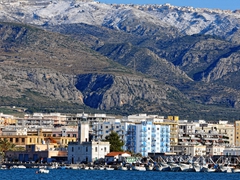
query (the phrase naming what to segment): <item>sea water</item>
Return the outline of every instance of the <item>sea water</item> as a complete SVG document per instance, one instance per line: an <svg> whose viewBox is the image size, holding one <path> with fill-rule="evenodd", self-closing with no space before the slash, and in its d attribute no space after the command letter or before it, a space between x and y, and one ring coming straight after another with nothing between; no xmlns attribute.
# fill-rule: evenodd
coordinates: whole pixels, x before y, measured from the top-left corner
<svg viewBox="0 0 240 180"><path fill-rule="evenodd" d="M36 174L37 169L11 169L9 170L0 170L0 180L240 180L240 173L221 173L217 172L212 173L190 172L171 172L149 171L126 171L114 170L110 171L106 170L83 170L61 169L52 170L47 174Z"/></svg>

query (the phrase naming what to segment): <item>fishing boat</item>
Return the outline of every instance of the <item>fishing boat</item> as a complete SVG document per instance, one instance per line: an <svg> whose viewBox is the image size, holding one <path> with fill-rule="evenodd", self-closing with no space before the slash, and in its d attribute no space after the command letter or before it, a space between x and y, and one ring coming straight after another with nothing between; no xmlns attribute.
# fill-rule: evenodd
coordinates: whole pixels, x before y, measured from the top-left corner
<svg viewBox="0 0 240 180"><path fill-rule="evenodd" d="M166 163L160 163L161 169L161 171L171 171L170 166Z"/></svg>
<svg viewBox="0 0 240 180"><path fill-rule="evenodd" d="M169 164L171 171L176 172L181 171L181 168L180 167L177 163L171 162Z"/></svg>

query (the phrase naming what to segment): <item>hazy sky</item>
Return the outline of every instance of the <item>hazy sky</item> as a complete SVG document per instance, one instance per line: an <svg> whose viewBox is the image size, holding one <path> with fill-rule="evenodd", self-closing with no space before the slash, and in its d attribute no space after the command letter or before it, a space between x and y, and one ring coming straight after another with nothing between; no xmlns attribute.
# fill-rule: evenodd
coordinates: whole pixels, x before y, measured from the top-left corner
<svg viewBox="0 0 240 180"><path fill-rule="evenodd" d="M170 3L171 5L180 6L191 6L197 8L197 7L202 8L221 9L227 10L228 9L233 10L240 9L240 0L98 0L103 3L123 4L161 4Z"/></svg>

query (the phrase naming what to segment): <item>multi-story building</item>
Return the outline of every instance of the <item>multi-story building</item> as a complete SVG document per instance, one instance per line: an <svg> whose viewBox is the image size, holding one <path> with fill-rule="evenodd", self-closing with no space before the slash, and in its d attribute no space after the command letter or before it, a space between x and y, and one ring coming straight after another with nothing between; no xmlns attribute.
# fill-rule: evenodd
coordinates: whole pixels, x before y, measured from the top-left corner
<svg viewBox="0 0 240 180"><path fill-rule="evenodd" d="M180 145L172 146L171 148L171 152L176 154L177 155L183 155L200 156L205 156L206 154L206 146L204 145L199 144L197 145L193 145L189 144L191 145Z"/></svg>
<svg viewBox="0 0 240 180"><path fill-rule="evenodd" d="M104 156L110 152L110 146L109 142L103 142L99 140L97 141L90 141L89 138L89 121L83 116L78 119L78 138L77 142L69 142L68 147L68 162L72 163L91 162L95 162L93 161L106 157Z"/></svg>
<svg viewBox="0 0 240 180"><path fill-rule="evenodd" d="M128 127L126 139L126 149L135 153L140 153L144 156L148 156L148 153L160 153L169 152L170 150L170 126L168 125L158 124L154 124L154 121L149 120L145 121L140 122L142 123L136 124L129 124Z"/></svg>
<svg viewBox="0 0 240 180"><path fill-rule="evenodd" d="M220 146L210 145L212 146L207 146L206 149L206 154L212 156L219 155L223 155L223 151L225 150L225 146Z"/></svg>
<svg viewBox="0 0 240 180"><path fill-rule="evenodd" d="M16 124L16 119L13 115L9 115L1 113L0 114L0 126L4 127L2 126L4 126Z"/></svg>
<svg viewBox="0 0 240 180"><path fill-rule="evenodd" d="M238 121L235 121L234 126L235 134L234 132L235 136L234 141L235 142L235 146L240 147L240 120L236 120Z"/></svg>
<svg viewBox="0 0 240 180"><path fill-rule="evenodd" d="M122 122L119 120L112 120L110 121L102 121L94 122L92 125L92 131L93 139L95 140L99 140L99 139L103 140L104 139L113 131L119 134L120 139L124 140L125 134L125 129L124 122Z"/></svg>

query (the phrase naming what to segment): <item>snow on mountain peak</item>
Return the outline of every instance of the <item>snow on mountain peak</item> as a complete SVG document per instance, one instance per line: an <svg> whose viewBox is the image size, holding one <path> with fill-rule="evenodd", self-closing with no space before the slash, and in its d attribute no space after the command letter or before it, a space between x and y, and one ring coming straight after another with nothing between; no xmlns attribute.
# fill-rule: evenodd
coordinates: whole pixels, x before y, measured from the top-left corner
<svg viewBox="0 0 240 180"><path fill-rule="evenodd" d="M93 25L102 25L117 29L120 23L126 20L134 17L139 19L139 23L148 21L148 22L163 26L173 26L179 29L182 33L190 35L199 33L215 35L223 37L229 36L229 34L233 34L240 29L240 12L236 10L236 11L212 9L173 6L169 4L159 5L137 5L133 4L129 5L119 4L107 4L89 0L76 0L78 1L66 0L55 1L47 0L37 0L33 1L14 1L8 2L1 1L0 6L1 10L0 17L3 21L9 21L20 22L39 25L49 24L50 25L68 24L77 23L83 23Z"/></svg>

